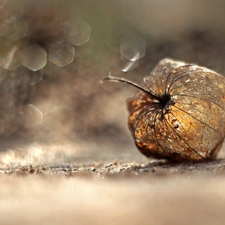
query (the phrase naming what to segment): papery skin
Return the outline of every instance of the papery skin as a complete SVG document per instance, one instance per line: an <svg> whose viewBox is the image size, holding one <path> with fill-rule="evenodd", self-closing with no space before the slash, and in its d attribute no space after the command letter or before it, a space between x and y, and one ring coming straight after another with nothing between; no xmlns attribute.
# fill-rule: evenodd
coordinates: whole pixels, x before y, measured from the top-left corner
<svg viewBox="0 0 225 225"><path fill-rule="evenodd" d="M135 95L127 100L127 106L129 113L128 125L136 145L141 152L148 157L152 157L161 159L180 160L189 160L200 161L215 158L221 147L225 134L225 78L219 74L211 70L196 65L170 59L162 59L153 70L150 76L144 78L144 82L150 94L140 91ZM155 100L154 96L158 97Z"/></svg>

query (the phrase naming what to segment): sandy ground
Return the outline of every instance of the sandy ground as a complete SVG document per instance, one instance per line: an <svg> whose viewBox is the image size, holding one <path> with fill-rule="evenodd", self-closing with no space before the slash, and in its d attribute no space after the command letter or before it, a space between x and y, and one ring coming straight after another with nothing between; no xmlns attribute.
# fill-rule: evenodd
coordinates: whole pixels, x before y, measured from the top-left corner
<svg viewBox="0 0 225 225"><path fill-rule="evenodd" d="M224 224L224 203L225 199L224 186L224 161L218 162L221 165L211 170L210 167L214 167L216 162L205 165L206 169L201 169L199 165L192 166L170 165L160 165L156 163L145 165L132 164L118 165L113 164L101 166L94 171L94 166L89 167L41 168L26 167L17 169L13 171L1 171L0 205L1 211L1 224L118 224Z"/></svg>
<svg viewBox="0 0 225 225"><path fill-rule="evenodd" d="M184 163L176 164L171 162L151 160L142 157L137 150L134 154L128 154L108 155L108 161L98 156L92 161L82 158L78 162L73 158L70 163L65 164L56 153L54 158L39 151L39 160L42 158L42 163L33 156L33 162L24 152L22 156L6 152L1 156L5 161L1 163L0 178L1 182L0 191L0 203L1 215L0 224L75 224L154 224L158 225L165 224L224 224L225 186L224 176L225 172L225 160L221 159L202 163ZM27 150L30 156L38 151L34 145ZM16 161L13 157L17 158L17 164L13 167L9 160ZM57 148L53 148L53 152L57 153Z"/></svg>

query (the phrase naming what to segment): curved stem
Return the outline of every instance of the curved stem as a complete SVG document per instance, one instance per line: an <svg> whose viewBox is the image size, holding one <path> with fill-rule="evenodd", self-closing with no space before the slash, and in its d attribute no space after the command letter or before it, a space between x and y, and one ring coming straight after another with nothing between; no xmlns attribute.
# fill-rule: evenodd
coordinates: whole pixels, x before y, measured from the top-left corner
<svg viewBox="0 0 225 225"><path fill-rule="evenodd" d="M153 94L147 89L146 89L143 87L135 83L124 78L115 77L110 75L104 78L99 82L103 83L105 81L120 82L122 82L130 85L135 87L151 96L153 98L159 101L163 100L160 97L156 96Z"/></svg>

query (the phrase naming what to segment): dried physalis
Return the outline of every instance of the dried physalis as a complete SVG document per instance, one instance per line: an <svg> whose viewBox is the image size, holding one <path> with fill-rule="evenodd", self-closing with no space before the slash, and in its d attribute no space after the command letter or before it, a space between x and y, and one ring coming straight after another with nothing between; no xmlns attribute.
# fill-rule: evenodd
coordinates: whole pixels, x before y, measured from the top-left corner
<svg viewBox="0 0 225 225"><path fill-rule="evenodd" d="M148 157L171 159L172 160L191 160L200 161L214 158L220 149L225 135L225 78L219 74L206 68L195 65L169 59L162 59L152 71L150 76L144 78L144 88L126 79L109 76L103 79L104 80L127 83L136 87L140 90L135 96L127 100L128 111L130 112L128 124L136 145L141 152Z"/></svg>

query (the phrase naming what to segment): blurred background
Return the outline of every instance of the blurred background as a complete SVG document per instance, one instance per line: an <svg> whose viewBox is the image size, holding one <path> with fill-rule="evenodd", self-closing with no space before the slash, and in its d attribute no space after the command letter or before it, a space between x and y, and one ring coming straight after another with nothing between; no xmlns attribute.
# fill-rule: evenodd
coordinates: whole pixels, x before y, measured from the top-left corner
<svg viewBox="0 0 225 225"><path fill-rule="evenodd" d="M165 57L196 63L214 70L225 75L225 1L219 0L212 1L208 0L141 0L137 1L131 0L112 1L98 0L41 0L37 1L25 0L0 0L0 148L1 152L0 163L2 167L36 164L61 164L116 160L125 161L146 161L145 157L141 155L135 147L127 126L127 114L125 100L136 92L133 87L119 83L106 82L100 85L100 80L109 74L125 78L141 84L144 76L148 76L159 60Z"/></svg>

